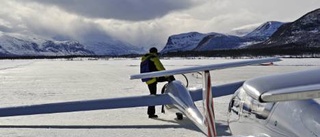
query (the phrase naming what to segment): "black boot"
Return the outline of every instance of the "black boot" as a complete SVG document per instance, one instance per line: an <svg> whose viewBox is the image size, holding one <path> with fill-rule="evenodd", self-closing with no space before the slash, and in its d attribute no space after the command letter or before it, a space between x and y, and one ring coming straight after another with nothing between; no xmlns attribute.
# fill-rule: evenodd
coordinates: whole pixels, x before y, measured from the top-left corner
<svg viewBox="0 0 320 137"><path fill-rule="evenodd" d="M183 120L183 114L181 113L176 113L177 119L179 120Z"/></svg>
<svg viewBox="0 0 320 137"><path fill-rule="evenodd" d="M149 118L158 118L158 116L156 115L149 115Z"/></svg>

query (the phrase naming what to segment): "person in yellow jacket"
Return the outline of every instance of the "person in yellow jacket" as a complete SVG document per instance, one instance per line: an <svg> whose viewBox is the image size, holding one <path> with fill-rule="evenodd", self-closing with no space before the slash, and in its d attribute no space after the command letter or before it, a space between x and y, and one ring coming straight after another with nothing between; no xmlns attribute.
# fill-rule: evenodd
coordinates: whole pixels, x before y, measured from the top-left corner
<svg viewBox="0 0 320 137"><path fill-rule="evenodd" d="M141 68L141 73L157 71L165 70L164 66L163 65L160 61L158 55L158 53L157 48L153 47L151 49L150 47L149 53L145 54L141 59L141 63L142 63L141 65L148 63L148 64L143 67L149 67L144 69L148 69L143 71ZM143 82L147 82L145 83L149 85L152 84L153 84L157 82L157 78L151 78L147 79L143 79Z"/></svg>
<svg viewBox="0 0 320 137"><path fill-rule="evenodd" d="M153 47L151 49L150 47L149 53L146 54L141 58L140 71L142 73L157 71L165 70L164 66L163 65L160 61L158 56L158 52L157 48ZM164 77L152 78L142 79L142 81L146 83L150 92L151 95L155 95L157 91L157 83L159 82L170 81L174 80L174 77L172 76L168 77ZM148 106L147 115L148 113L149 118L156 118L159 116L155 115L155 106Z"/></svg>

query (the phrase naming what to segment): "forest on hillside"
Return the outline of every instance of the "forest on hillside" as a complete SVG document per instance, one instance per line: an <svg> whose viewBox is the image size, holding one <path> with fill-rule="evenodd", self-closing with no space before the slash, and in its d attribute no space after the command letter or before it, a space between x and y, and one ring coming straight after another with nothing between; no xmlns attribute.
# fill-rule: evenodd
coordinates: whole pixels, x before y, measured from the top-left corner
<svg viewBox="0 0 320 137"><path fill-rule="evenodd" d="M229 57L233 58L246 57L250 57L271 56L291 57L304 58L320 58L320 48L313 47L311 48L307 48L305 47L301 48L297 47L291 48L286 48L272 47L270 48L249 49L240 49L222 50L202 51L195 51L175 52L171 52L163 55L161 56L170 57L196 57L200 56L209 57Z"/></svg>

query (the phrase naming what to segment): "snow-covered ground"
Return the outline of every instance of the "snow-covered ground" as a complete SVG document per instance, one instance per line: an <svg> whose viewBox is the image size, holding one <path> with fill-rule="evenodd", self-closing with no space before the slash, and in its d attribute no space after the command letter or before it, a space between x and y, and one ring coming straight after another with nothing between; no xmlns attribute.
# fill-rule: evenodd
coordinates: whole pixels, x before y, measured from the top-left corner
<svg viewBox="0 0 320 137"><path fill-rule="evenodd" d="M70 61L64 60L0 60L0 107L4 107L68 101L85 100L142 95L147 95L148 91L147 86L139 80L129 80L129 75L139 73L139 59L128 59L88 60L87 59ZM158 119L147 119L146 107L92 111L27 116L7 117L0 118L0 137L45 137L99 137L103 136L114 137L130 137L134 136L145 137L155 136L162 137L174 136L179 137L204 136L191 121L186 118L181 121L176 120L174 113L160 114L160 107L157 107ZM217 85L265 75L306 69L320 67L320 59L283 59L283 62L278 62L273 66L249 66L215 71L211 72L213 81L212 85ZM213 58L189 59L174 58L162 60L164 66L168 69L180 68L197 65L235 61L237 60ZM230 135L227 125L227 107L229 102L230 96L215 98L215 108L218 130L218 134L223 135ZM201 85L201 79L189 76L190 85L195 86ZM175 78L185 81L181 75ZM163 84L158 84L158 93L160 89ZM202 104L197 101L197 105Z"/></svg>

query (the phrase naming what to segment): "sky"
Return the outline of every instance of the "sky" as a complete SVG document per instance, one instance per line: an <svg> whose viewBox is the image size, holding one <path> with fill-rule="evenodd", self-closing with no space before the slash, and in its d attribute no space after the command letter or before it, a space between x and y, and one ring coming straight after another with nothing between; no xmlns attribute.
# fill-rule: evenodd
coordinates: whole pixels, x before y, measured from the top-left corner
<svg viewBox="0 0 320 137"><path fill-rule="evenodd" d="M16 33L31 34L53 38L59 40L100 41L113 39L117 39L139 47L148 47L155 46L160 48L164 47L169 36L176 34L191 32L195 31L202 33L216 32L227 33L235 29L251 26L256 26L268 21L292 22L307 13L320 7L320 0L1 0L0 11L0 31L7 33Z"/></svg>

